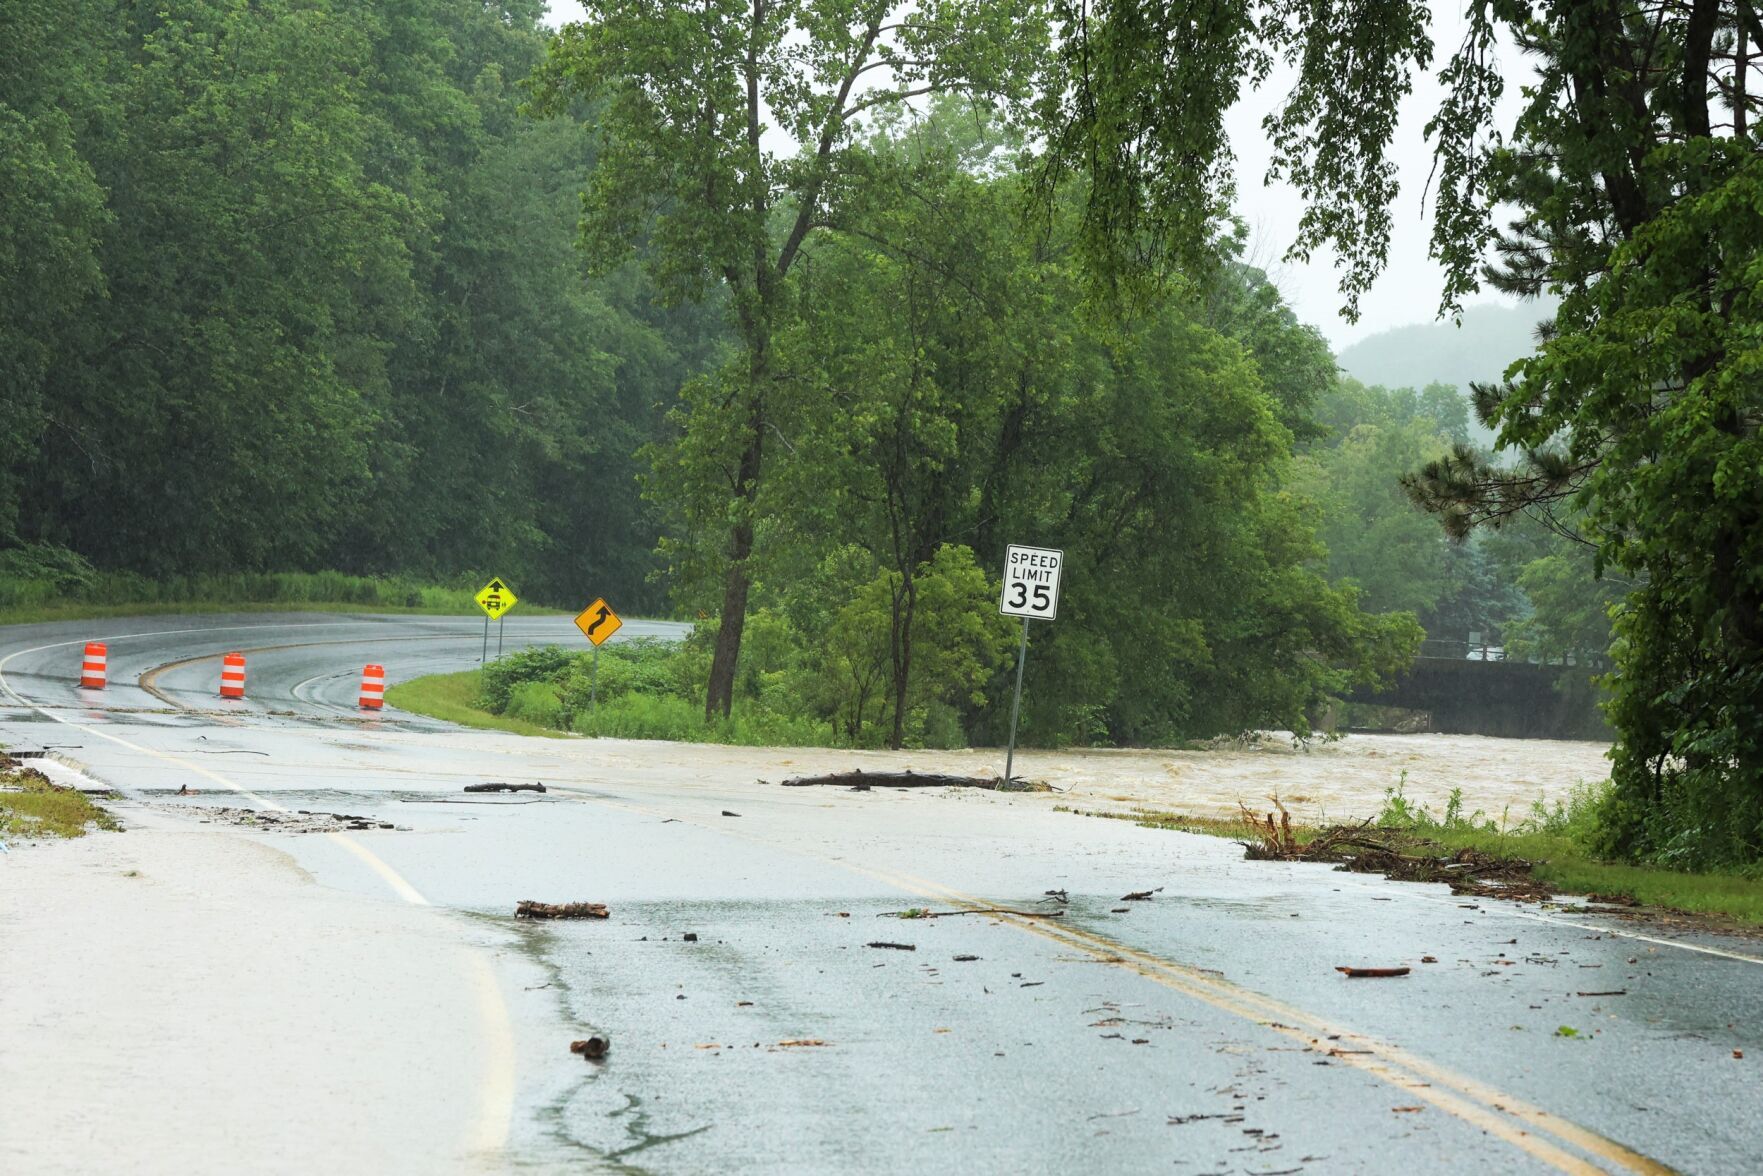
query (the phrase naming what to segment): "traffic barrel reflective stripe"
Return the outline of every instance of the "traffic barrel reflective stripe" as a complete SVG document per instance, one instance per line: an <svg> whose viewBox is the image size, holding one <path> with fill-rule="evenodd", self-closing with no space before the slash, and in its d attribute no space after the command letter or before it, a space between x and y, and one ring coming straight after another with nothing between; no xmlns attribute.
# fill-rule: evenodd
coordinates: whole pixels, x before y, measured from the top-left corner
<svg viewBox="0 0 1763 1176"><path fill-rule="evenodd" d="M224 654L220 685L220 695L224 698L242 699L245 695L246 660L243 654L238 652Z"/></svg>
<svg viewBox="0 0 1763 1176"><path fill-rule="evenodd" d="M384 677L383 665L369 664L364 667L358 704L360 708L377 710L383 707Z"/></svg>
<svg viewBox="0 0 1763 1176"><path fill-rule="evenodd" d="M107 666L107 644L100 642L87 642L85 647L79 684L81 688L94 689L102 689L106 686Z"/></svg>

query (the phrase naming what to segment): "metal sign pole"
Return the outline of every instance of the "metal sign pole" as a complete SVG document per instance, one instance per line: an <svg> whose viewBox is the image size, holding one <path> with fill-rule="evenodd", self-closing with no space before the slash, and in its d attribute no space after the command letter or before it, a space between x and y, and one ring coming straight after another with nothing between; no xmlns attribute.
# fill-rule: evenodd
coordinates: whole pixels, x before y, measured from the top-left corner
<svg viewBox="0 0 1763 1176"><path fill-rule="evenodd" d="M498 618L498 654L499 660L502 655L503 649L503 638L505 623L505 613L504 616Z"/></svg>
<svg viewBox="0 0 1763 1176"><path fill-rule="evenodd" d="M489 625L489 617L486 612L485 616L483 636L483 646L480 658L480 664L487 664L487 649Z"/></svg>
<svg viewBox="0 0 1763 1176"><path fill-rule="evenodd" d="M1022 629L1010 726L1006 771L1003 783L1007 785L1012 781L1014 750L1022 692L1023 676L1029 628L1029 619L1025 616L1022 620Z"/></svg>
<svg viewBox="0 0 1763 1176"><path fill-rule="evenodd" d="M599 654L599 645L594 645L590 678L590 705L591 713L597 711L597 673Z"/></svg>

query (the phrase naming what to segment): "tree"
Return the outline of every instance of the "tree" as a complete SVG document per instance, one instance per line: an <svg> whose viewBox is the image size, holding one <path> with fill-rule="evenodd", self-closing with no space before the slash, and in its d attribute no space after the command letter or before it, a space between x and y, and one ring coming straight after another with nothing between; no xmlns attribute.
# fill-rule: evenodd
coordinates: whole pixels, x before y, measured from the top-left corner
<svg viewBox="0 0 1763 1176"><path fill-rule="evenodd" d="M1744 862L1763 857L1763 553L1763 397L1755 339L1763 318L1757 276L1763 269L1763 156L1752 130L1757 111L1755 50L1763 38L1752 4L1699 2L1648 7L1613 3L1555 6L1511 34L1549 65L1506 146L1485 159L1489 197L1515 205L1519 215L1500 236L1492 281L1516 293L1559 291L1563 303L1537 355L1514 365L1504 385L1476 389L1482 414L1519 460L1503 467L1460 452L1421 471L1412 489L1454 529L1501 522L1517 513L1572 514L1597 546L1598 567L1617 569L1635 585L1616 610L1617 667L1609 713L1619 736L1612 772L1618 795L1606 825L1611 849L1681 863ZM1540 586L1558 578L1559 568L1537 567L1532 578Z"/></svg>
<svg viewBox="0 0 1763 1176"><path fill-rule="evenodd" d="M1462 450L1426 467L1411 485L1455 533L1529 514L1565 530L1581 522L1602 566L1620 569L1636 586L1617 614L1615 804L1608 815L1611 849L1680 863L1758 860L1763 843L1763 512L1757 278L1763 257L1763 165L1756 133L1763 26L1754 0L1467 0L1468 34L1437 71L1446 96L1429 126L1439 160L1432 250L1448 269L1441 302L1447 311L1480 282L1485 248L1499 250L1488 279L1505 291L1562 298L1538 355L1515 363L1505 385L1477 390L1479 412L1518 460L1502 467ZM1424 6L1412 0L1362 0L1326 7L1284 0L1207 5L1210 23L1196 27L1186 7L1122 1L1065 5L1060 70L1048 92L1049 169L1085 167L1092 181L1087 240L1105 278L1149 252L1168 258L1204 235L1229 184L1220 117L1244 79L1262 80L1281 57L1297 71L1287 104L1267 121L1275 147L1274 173L1291 179L1308 204L1294 253L1328 244L1341 251L1348 313L1386 251L1394 173L1387 156L1397 99L1433 57ZM1508 130L1491 125L1507 81L1495 51L1503 40L1522 50L1527 70L1524 107ZM1495 207L1517 211L1504 231L1493 227ZM1167 38L1192 50L1154 57Z"/></svg>
<svg viewBox="0 0 1763 1176"><path fill-rule="evenodd" d="M761 567L767 597L809 582L827 543L866 554L888 591L890 671L895 698L912 695L918 662L937 650L918 630L920 574L944 545L969 545L995 569L1005 542L1032 540L1066 548L1068 581L1059 625L1036 628L1026 737L1034 741L1158 741L1280 724L1303 732L1328 696L1401 665L1420 637L1410 617L1366 617L1352 588L1331 589L1311 566L1320 557L1312 520L1288 488L1292 439L1281 418L1305 418L1316 365L1307 362L1314 340L1246 271L1213 303L1165 296L1147 313L1113 322L1085 313L1071 246L1075 217L1047 236L1019 232L1023 178L992 166L1012 140L977 112L940 107L924 120L890 126L865 203L811 245L791 329L779 337L776 415L780 462L761 501L776 536ZM1001 738L994 710L966 707L971 735ZM1281 382L1276 401L1261 373ZM1244 334L1228 338L1208 318Z"/></svg>
<svg viewBox="0 0 1763 1176"><path fill-rule="evenodd" d="M519 83L545 55L538 0L263 0L176 0L136 7L103 0L30 1L0 11L9 64L0 85L0 431L10 458L0 473L0 545L18 545L22 567L53 567L73 548L103 569L161 576L323 568L448 579L491 567L542 598L570 601L605 593L633 607L655 607L666 589L653 581L656 510L637 495L638 449L658 436L667 400L727 342L714 309L659 309L634 266L589 284L571 247L592 147L565 125L521 118Z"/></svg>
<svg viewBox="0 0 1763 1176"><path fill-rule="evenodd" d="M538 78L538 106L562 114L573 100L584 101L599 151L599 163L584 198L582 244L600 266L620 263L645 241L653 274L666 295L694 299L717 287L727 296L742 346L740 357L687 401L679 420L685 435L673 455L662 455L660 476L677 475L675 496L688 500L686 528L695 543L709 530L726 534L724 547L706 562L722 579L717 640L706 693L707 716L729 714L749 598L757 518L754 506L765 469L775 342L787 304L786 290L806 241L860 185L869 160L857 139L866 111L907 97L956 91L1016 103L1027 93L1021 66L1034 60L1045 38L1036 0L934 0L930 4L867 0L706 0L701 4L652 4L631 0L591 0L586 21L562 29Z"/></svg>
<svg viewBox="0 0 1763 1176"><path fill-rule="evenodd" d="M103 286L96 245L107 218L98 181L78 150L79 120L95 113L79 100L93 72L80 42L98 32L83 10L70 15L50 0L26 0L0 9L0 42L8 46L7 68L0 74L0 247L0 446L10 455L21 455L51 428L55 431L50 444L77 453L79 437L66 433L62 416L43 401L43 386L65 318ZM11 457L0 468L0 541L15 538L24 463Z"/></svg>

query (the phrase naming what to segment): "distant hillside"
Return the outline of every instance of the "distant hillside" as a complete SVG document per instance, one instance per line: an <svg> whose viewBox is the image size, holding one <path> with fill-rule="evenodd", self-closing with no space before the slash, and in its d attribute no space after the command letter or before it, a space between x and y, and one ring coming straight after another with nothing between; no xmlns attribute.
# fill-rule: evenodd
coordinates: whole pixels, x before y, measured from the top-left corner
<svg viewBox="0 0 1763 1176"><path fill-rule="evenodd" d="M1534 351L1534 330L1538 321L1549 316L1552 307L1539 303L1529 303L1514 307L1492 304L1471 305L1464 311L1460 327L1450 321L1419 323L1376 333L1340 351L1337 362L1346 373L1364 384L1391 387L1422 387L1434 381L1465 387L1472 381L1497 381L1509 363Z"/></svg>
<svg viewBox="0 0 1763 1176"><path fill-rule="evenodd" d="M1435 381L1456 386L1467 395L1469 383L1498 381L1510 363L1535 349L1534 331L1537 323L1551 314L1553 304L1527 303L1514 307L1489 303L1466 307L1459 325L1449 321L1419 323L1378 332L1340 351L1336 362L1346 374L1368 385L1421 388ZM1491 444L1491 435L1472 419L1472 434L1481 444Z"/></svg>

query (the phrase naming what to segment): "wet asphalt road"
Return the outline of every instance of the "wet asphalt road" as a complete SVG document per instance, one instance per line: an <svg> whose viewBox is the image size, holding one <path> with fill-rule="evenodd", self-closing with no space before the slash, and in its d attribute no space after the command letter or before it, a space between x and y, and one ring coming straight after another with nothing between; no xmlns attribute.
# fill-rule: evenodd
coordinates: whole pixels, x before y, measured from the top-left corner
<svg viewBox="0 0 1763 1176"><path fill-rule="evenodd" d="M462 730L398 712L366 718L352 706L362 663L383 662L390 681L477 664L482 624L466 619L261 615L110 621L0 628L0 742L60 745L62 757L122 791L128 821L200 821L203 806L347 812L398 826L323 837L251 830L335 888L433 903L504 934L508 955L549 975L544 989L503 993L521 1023L545 1027L521 1038L508 1168L518 1170L1013 1172L1321 1173L1383 1171L1763 1171L1763 952L1755 942L1672 936L1586 914L1456 900L1443 887L1399 885L1311 866L1244 862L1234 844L1055 812L1050 797L780 788L789 752L764 783L691 746L519 737ZM605 923L517 924L507 916L520 898L607 901L615 914ZM98 695L72 687L86 639L109 640L112 687ZM223 705L214 695L221 652L249 650L249 700ZM508 620L507 643L580 642L567 617ZM462 786L492 780L546 782L545 796L467 797ZM607 1062L587 1066L561 1046L596 1031L614 1040ZM1337 964L1412 965L1403 980L1345 980ZM679 630L628 621L623 637ZM1161 887L1149 902L1121 902L1124 893ZM890 918L921 907L946 917Z"/></svg>

